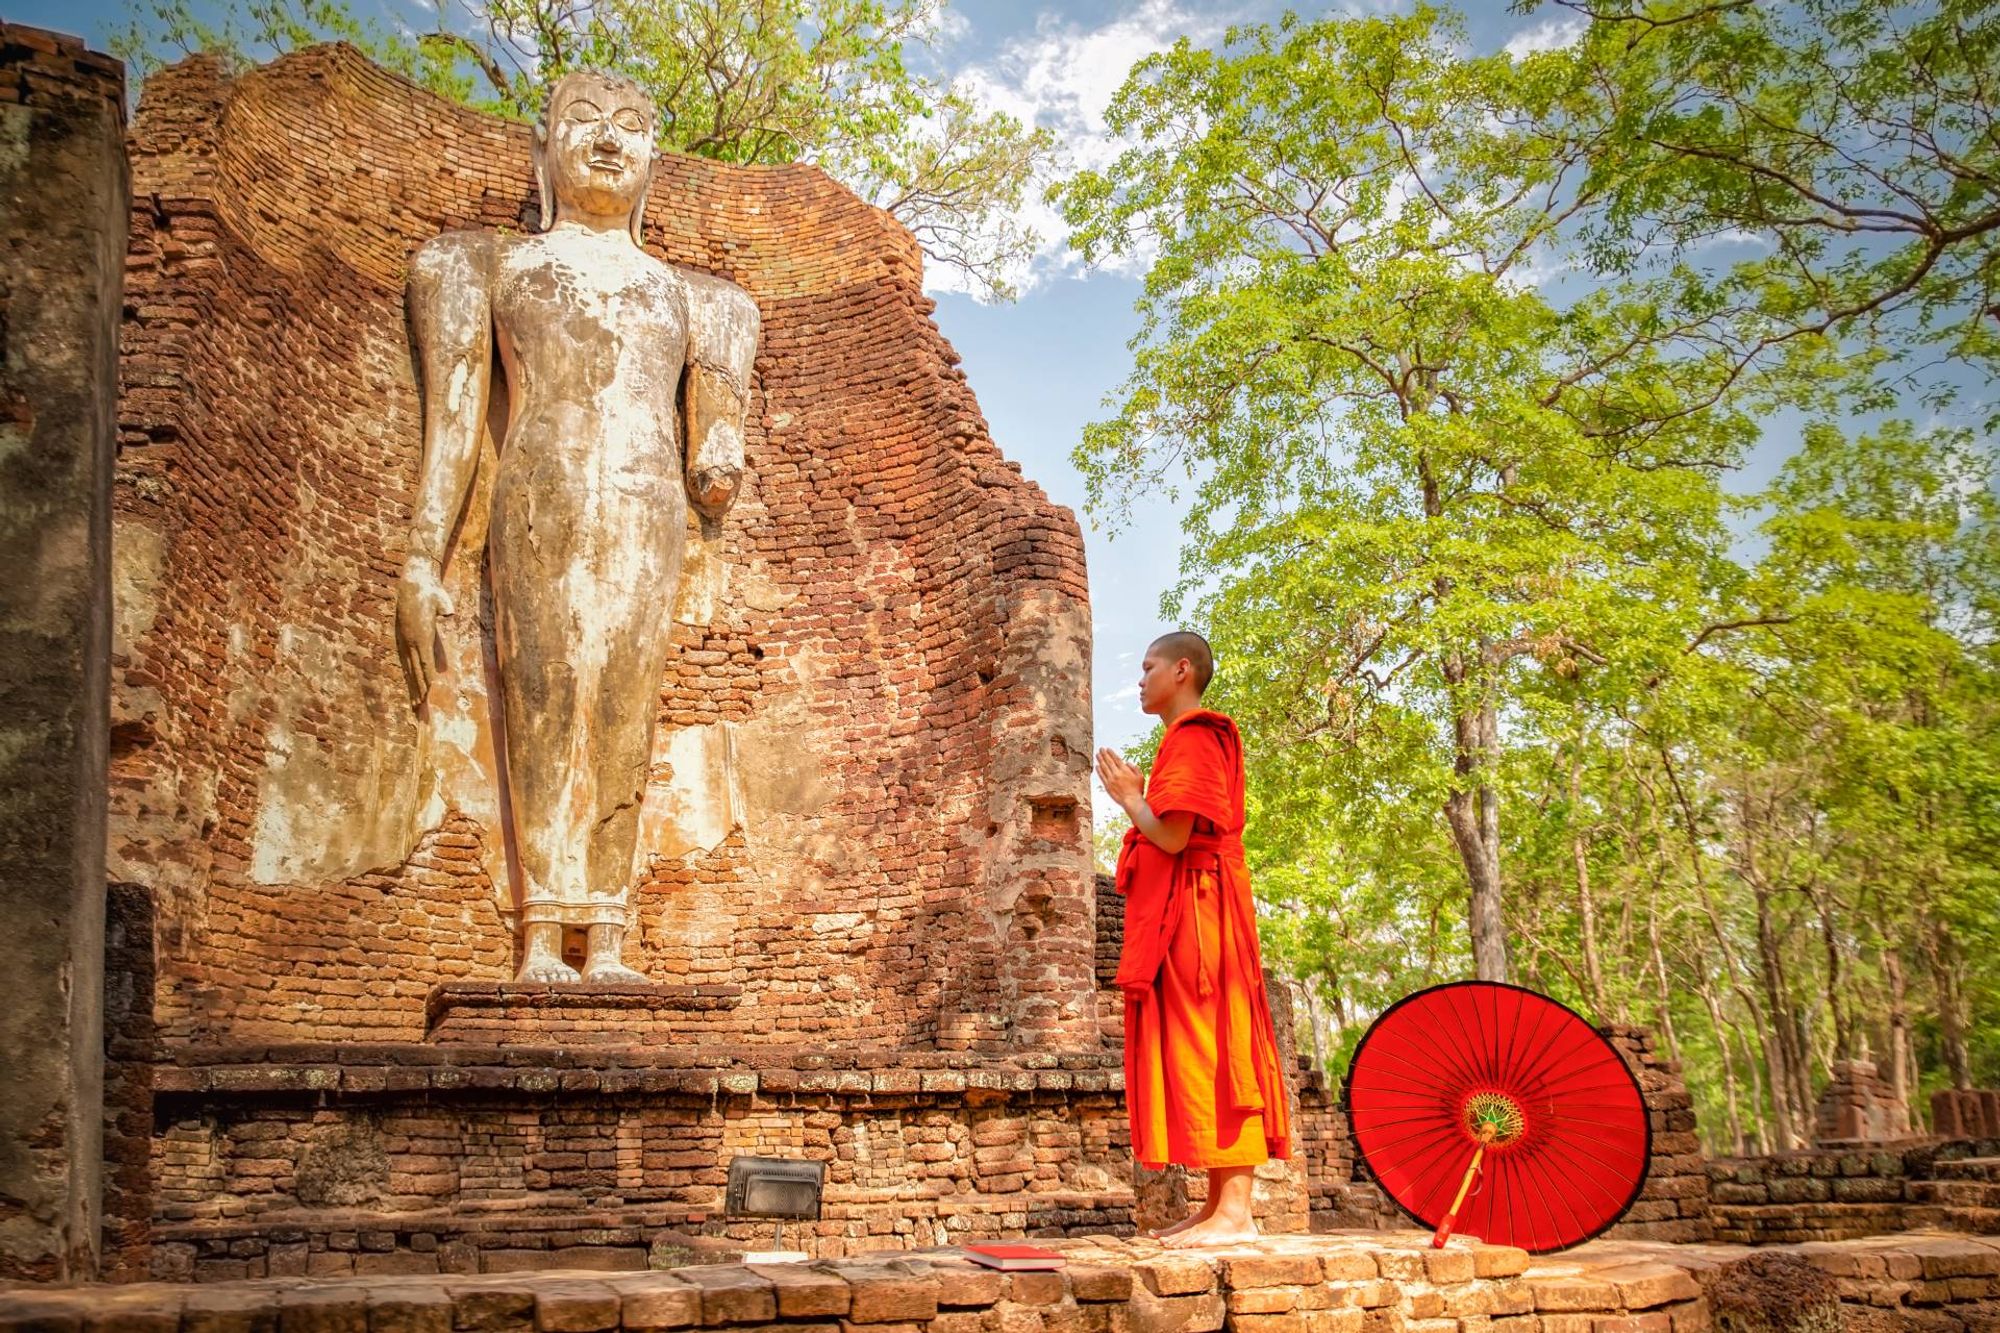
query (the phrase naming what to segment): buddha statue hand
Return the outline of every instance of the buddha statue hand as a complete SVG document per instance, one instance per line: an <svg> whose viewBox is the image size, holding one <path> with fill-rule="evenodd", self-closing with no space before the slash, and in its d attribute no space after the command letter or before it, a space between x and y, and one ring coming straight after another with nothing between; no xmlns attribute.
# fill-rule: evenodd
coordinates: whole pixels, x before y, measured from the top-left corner
<svg viewBox="0 0 2000 1333"><path fill-rule="evenodd" d="M413 706L422 709L440 663L441 645L438 635L439 620L454 613L453 601L443 587L438 562L428 555L413 552L405 561L397 589L396 622L399 654L403 663Z"/></svg>

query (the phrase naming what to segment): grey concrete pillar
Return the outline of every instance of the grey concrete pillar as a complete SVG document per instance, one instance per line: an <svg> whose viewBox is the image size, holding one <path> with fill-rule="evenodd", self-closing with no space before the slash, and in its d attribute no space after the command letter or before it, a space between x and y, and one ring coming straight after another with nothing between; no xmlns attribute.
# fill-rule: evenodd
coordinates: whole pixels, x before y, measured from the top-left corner
<svg viewBox="0 0 2000 1333"><path fill-rule="evenodd" d="M117 352L129 201L121 66L69 39L0 22L0 1278L85 1279L98 1270L102 1138L104 875L108 693L110 501L118 385Z"/></svg>

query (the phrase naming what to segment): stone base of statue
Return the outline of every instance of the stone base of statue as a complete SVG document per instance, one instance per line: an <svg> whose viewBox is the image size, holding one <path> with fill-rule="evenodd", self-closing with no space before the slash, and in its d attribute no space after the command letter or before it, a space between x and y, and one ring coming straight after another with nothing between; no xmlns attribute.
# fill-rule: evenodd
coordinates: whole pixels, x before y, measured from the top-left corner
<svg viewBox="0 0 2000 1333"><path fill-rule="evenodd" d="M728 1015L739 1003L744 988L728 985L593 984L588 982L547 984L513 982L465 981L435 985L426 1002L426 1042L452 1044L597 1046L676 1043L715 1037L718 1028L710 1016Z"/></svg>

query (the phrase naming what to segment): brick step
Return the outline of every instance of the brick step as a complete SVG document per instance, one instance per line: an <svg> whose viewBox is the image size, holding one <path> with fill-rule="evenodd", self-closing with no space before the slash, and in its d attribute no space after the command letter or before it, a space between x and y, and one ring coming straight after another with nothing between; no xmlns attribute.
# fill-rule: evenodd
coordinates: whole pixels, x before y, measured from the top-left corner
<svg viewBox="0 0 2000 1333"><path fill-rule="evenodd" d="M387 1212L364 1209L274 1211L254 1218L155 1223L151 1260L152 1276L159 1280L213 1282L263 1278L467 1274L571 1268L611 1271L736 1259L746 1250L775 1248L775 1222L721 1218L672 1202L595 1207L577 1200L574 1207ZM959 1239L993 1241L1015 1238L1024 1230L1046 1234L1073 1228L1093 1232L1129 1229L1133 1222L1131 1192L973 1195L934 1199L830 1200L822 1220L791 1223L784 1228L786 1245L829 1259L870 1251L902 1251L928 1243L945 1229Z"/></svg>
<svg viewBox="0 0 2000 1333"><path fill-rule="evenodd" d="M1912 1205L1904 1210L1902 1225L1909 1229L1933 1229L1980 1235L2000 1235L2000 1207L1971 1207L1924 1205Z"/></svg>
<svg viewBox="0 0 2000 1333"><path fill-rule="evenodd" d="M1970 1208L2000 1208L2000 1183L1974 1179L1942 1179L1929 1181L1911 1181L1906 1186L1908 1199L1912 1204Z"/></svg>
<svg viewBox="0 0 2000 1333"><path fill-rule="evenodd" d="M2000 1157L1972 1157L1952 1160L1940 1160L1934 1163L1932 1173L1937 1180L2000 1182Z"/></svg>

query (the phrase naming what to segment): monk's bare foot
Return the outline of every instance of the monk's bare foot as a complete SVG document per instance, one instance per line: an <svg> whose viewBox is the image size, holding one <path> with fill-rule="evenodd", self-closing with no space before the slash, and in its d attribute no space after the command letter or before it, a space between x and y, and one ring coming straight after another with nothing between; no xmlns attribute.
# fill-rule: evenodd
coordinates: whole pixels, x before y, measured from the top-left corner
<svg viewBox="0 0 2000 1333"><path fill-rule="evenodd" d="M1163 1238L1163 1244L1171 1248L1210 1247L1251 1242L1258 1239L1259 1234L1254 1224L1244 1224L1211 1216Z"/></svg>
<svg viewBox="0 0 2000 1333"><path fill-rule="evenodd" d="M1204 1208L1169 1226L1146 1234L1149 1239L1162 1240L1181 1233L1209 1219L1210 1213Z"/></svg>

